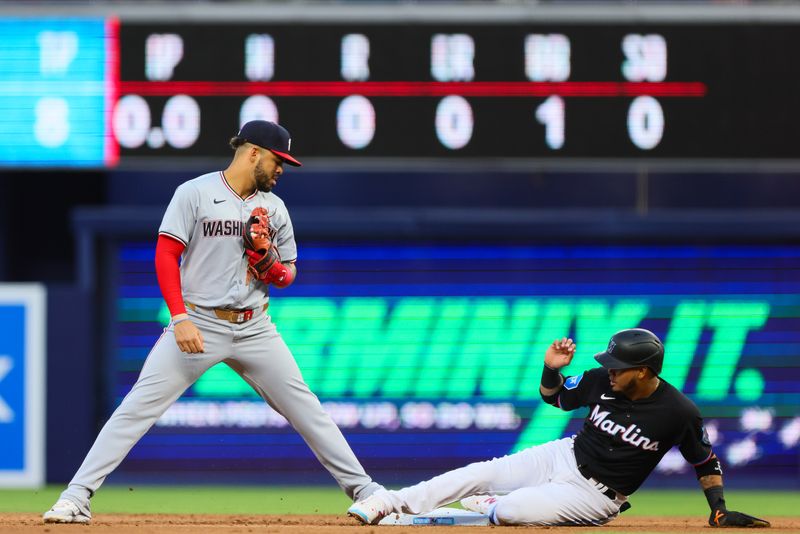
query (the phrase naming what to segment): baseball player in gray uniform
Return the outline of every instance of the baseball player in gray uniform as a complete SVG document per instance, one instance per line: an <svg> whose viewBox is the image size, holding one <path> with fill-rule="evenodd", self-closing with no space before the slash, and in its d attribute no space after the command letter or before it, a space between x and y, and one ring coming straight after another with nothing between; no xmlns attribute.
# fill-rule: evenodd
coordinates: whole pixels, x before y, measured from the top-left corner
<svg viewBox="0 0 800 534"><path fill-rule="evenodd" d="M268 404L287 419L350 498L361 501L382 487L367 475L341 433L303 379L297 363L267 313L270 286L286 287L295 279L297 251L290 217L282 200L271 192L283 171L283 164L302 165L290 154L291 140L287 130L272 122L256 120L246 123L230 142L236 153L227 169L200 176L178 187L163 217L156 249L156 270L161 290L173 318L150 352L137 381L100 432L89 453L59 500L43 516L45 523L88 523L91 519L89 500L107 477L162 414L210 367L223 361L238 373Z"/></svg>

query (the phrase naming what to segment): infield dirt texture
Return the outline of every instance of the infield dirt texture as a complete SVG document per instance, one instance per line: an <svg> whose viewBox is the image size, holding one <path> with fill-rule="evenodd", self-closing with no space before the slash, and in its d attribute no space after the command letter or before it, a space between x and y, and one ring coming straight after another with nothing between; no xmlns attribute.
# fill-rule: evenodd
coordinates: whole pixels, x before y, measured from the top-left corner
<svg viewBox="0 0 800 534"><path fill-rule="evenodd" d="M0 514L0 533L52 533L67 532L139 534L162 533L256 533L323 534L341 533L350 534L420 534L436 532L443 534L475 534L487 529L500 532L546 531L553 534L601 532L605 534L622 533L657 533L668 532L709 534L713 530L703 524L703 520L697 517L669 516L639 516L619 519L604 527L507 527L487 526L481 527L433 526L357 526L350 517L321 515L269 516L181 515L105 515L94 520L91 525L44 525L36 514ZM800 532L800 518L772 518L772 528L768 531ZM753 529L725 529L724 532L751 531Z"/></svg>
<svg viewBox="0 0 800 534"><path fill-rule="evenodd" d="M709 534L713 531L706 525L707 507L701 491L643 491L632 498L634 508L608 525L601 527L551 527L361 526L344 513L350 501L336 488L180 487L129 487L106 485L93 500L94 519L90 525L44 525L40 516L53 502L62 488L53 486L42 490L0 490L0 534L13 533L95 533L185 533L376 534L423 534L435 531L444 534L476 534L490 529L494 532L546 531L550 533L655 533L668 532ZM766 518L772 522L772 531L800 533L800 491L728 491L727 499L730 507ZM742 532L746 529L727 529L722 532Z"/></svg>

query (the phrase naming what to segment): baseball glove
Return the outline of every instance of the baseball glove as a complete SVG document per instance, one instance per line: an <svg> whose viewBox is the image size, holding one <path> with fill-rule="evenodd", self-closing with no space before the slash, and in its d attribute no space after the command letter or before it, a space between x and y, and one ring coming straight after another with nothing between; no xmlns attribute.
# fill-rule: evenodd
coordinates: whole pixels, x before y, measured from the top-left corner
<svg viewBox="0 0 800 534"><path fill-rule="evenodd" d="M262 206L254 209L243 227L243 241L245 252L248 257L248 267L249 275L256 279L265 280L270 269L280 258L276 248L271 241L269 213Z"/></svg>
<svg viewBox="0 0 800 534"><path fill-rule="evenodd" d="M269 250L272 245L270 233L270 220L269 215L266 209L262 207L254 208L245 224L243 230L243 240L245 249L263 255Z"/></svg>
<svg viewBox="0 0 800 534"><path fill-rule="evenodd" d="M245 251L248 256L248 270L253 277L268 283L271 278L271 270L275 265L280 263L280 256L275 246L272 246L262 254L258 252L245 249Z"/></svg>
<svg viewBox="0 0 800 534"><path fill-rule="evenodd" d="M711 512L708 522L710 526L715 527L770 527L770 523L766 520L760 519L750 515L734 511L729 511L723 508L719 508Z"/></svg>

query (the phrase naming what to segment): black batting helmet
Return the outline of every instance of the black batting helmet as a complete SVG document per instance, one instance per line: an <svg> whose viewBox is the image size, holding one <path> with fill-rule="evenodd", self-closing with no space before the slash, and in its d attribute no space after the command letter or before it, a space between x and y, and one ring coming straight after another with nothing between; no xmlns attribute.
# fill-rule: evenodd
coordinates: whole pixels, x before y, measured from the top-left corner
<svg viewBox="0 0 800 534"><path fill-rule="evenodd" d="M597 354L593 357L604 367L608 369L624 369L647 366L657 375L661 373L664 355L664 349L661 340L654 334L648 330L639 328L621 330L613 335L605 351Z"/></svg>

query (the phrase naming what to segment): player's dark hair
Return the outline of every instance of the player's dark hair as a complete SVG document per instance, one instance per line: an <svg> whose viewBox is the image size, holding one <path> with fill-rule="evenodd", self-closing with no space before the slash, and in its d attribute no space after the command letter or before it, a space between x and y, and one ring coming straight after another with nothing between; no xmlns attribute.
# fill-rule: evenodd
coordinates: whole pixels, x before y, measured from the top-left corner
<svg viewBox="0 0 800 534"><path fill-rule="evenodd" d="M236 150L248 142L247 140L243 138L238 136L235 136L230 139L229 144L232 149Z"/></svg>

